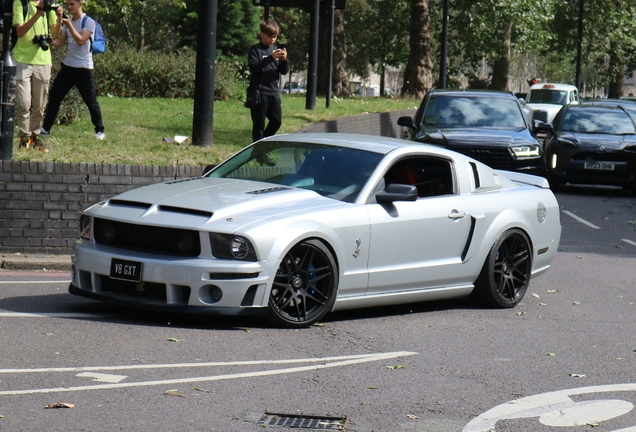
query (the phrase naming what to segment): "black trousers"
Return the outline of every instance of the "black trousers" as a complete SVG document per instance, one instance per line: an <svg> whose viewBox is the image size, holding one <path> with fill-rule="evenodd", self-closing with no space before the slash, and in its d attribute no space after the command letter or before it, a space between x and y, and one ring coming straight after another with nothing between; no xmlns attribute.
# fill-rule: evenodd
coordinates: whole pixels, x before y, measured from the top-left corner
<svg viewBox="0 0 636 432"><path fill-rule="evenodd" d="M49 99L43 124L43 128L47 131L50 131L55 122L61 103L73 86L77 86L79 92L90 113L92 122L95 128L96 133L104 131L100 107L97 101L97 96L92 69L68 67L62 63L61 69L55 78L51 89L49 93Z"/></svg>
<svg viewBox="0 0 636 432"><path fill-rule="evenodd" d="M261 102L259 106L251 109L251 118L253 123L252 134L253 141L256 141L266 137L274 135L278 130L282 123L282 110L280 97L278 94L274 95L263 95L261 92ZM265 123L266 119L269 120L266 128Z"/></svg>

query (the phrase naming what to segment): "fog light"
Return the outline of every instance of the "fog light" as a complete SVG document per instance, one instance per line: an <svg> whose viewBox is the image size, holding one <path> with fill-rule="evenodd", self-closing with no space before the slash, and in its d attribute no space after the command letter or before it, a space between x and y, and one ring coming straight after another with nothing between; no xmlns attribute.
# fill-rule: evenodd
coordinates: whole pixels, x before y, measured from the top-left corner
<svg viewBox="0 0 636 432"><path fill-rule="evenodd" d="M219 302L222 298L223 294L221 289L220 288L216 286L211 286L209 292L210 300L213 304Z"/></svg>
<svg viewBox="0 0 636 432"><path fill-rule="evenodd" d="M114 223L110 221L106 220L102 220L99 224L98 234L99 240L104 244L108 244L112 243L115 238L116 234L116 229Z"/></svg>

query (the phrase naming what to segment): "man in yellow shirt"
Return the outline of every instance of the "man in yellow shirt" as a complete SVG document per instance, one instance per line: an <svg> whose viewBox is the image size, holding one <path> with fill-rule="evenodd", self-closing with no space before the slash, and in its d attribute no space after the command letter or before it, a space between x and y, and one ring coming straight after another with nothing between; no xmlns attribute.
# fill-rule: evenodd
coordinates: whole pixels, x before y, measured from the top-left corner
<svg viewBox="0 0 636 432"><path fill-rule="evenodd" d="M13 25L19 38L13 50L13 56L16 63L17 94L16 111L18 122L20 141L20 146L27 149L31 146L41 151L48 152L39 139L39 132L46 105L49 88L52 61L49 47L50 39L58 36L62 19L62 8L58 5L54 10L42 0L36 1L26 0L26 14L23 0L13 0Z"/></svg>

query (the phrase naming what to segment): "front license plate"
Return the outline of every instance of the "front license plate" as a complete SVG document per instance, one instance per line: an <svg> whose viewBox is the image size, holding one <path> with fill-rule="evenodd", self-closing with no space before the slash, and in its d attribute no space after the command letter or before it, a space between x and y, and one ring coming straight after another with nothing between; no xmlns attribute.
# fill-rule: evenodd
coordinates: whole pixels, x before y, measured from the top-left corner
<svg viewBox="0 0 636 432"><path fill-rule="evenodd" d="M586 162L584 164L584 169L597 170L603 170L614 171L615 169L615 163L599 162L594 163Z"/></svg>
<svg viewBox="0 0 636 432"><path fill-rule="evenodd" d="M137 282L141 282L142 266L142 262L131 261L114 258L112 258L111 263L110 278L115 279Z"/></svg>

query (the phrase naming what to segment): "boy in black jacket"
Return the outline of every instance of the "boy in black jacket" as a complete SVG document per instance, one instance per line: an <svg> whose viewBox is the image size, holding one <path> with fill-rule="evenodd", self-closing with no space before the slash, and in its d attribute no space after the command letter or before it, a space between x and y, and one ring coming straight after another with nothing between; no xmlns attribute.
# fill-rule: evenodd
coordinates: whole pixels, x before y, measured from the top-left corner
<svg viewBox="0 0 636 432"><path fill-rule="evenodd" d="M257 86L260 91L260 104L250 110L253 124L252 135L253 141L276 134L282 123L282 110L279 92L279 74L286 75L289 70L289 63L287 59L287 52L285 48L280 49L274 45L280 32L278 24L274 20L260 23L260 42L249 49L248 62L251 73L250 86ZM269 120L267 127L265 125L265 119Z"/></svg>

